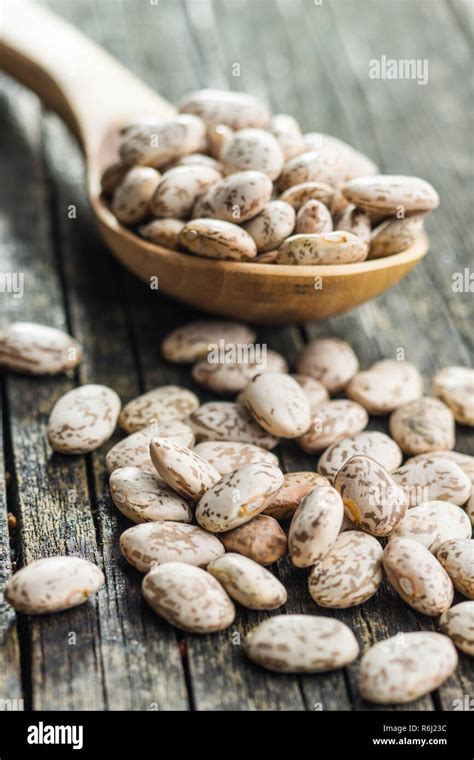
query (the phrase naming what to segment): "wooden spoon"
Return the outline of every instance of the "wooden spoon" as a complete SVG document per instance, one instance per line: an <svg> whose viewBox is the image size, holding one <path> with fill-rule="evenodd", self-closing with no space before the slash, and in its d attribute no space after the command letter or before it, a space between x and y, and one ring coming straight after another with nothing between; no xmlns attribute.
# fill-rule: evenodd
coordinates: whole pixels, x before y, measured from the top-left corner
<svg viewBox="0 0 474 760"><path fill-rule="evenodd" d="M120 125L139 115L151 113L166 118L176 113L175 108L136 78L119 63L73 27L45 8L16 1L4 3L4 16L0 42L0 66L39 95L44 102L61 116L80 140L86 157L88 194L102 237L115 256L130 270L146 282L157 276L161 291L189 304L213 313L263 323L287 323L327 318L346 311L378 295L399 281L428 251L428 239L424 233L407 251L383 258L349 265L295 266L217 261L177 252L146 242L118 222L101 196L100 179L102 172L114 159Z"/></svg>

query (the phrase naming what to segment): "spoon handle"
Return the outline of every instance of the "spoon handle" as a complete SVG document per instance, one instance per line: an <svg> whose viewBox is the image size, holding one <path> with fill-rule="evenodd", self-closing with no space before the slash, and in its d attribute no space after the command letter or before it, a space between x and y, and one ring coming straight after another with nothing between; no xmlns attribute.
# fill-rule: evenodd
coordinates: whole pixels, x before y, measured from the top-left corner
<svg viewBox="0 0 474 760"><path fill-rule="evenodd" d="M154 113L158 118L170 116L175 112L174 107L135 77L115 59L76 29L52 12L35 4L16 0L7 0L3 4L3 18L0 27L0 67L36 93L48 107L56 111L78 137L88 158L94 160L108 130L135 114Z"/></svg>

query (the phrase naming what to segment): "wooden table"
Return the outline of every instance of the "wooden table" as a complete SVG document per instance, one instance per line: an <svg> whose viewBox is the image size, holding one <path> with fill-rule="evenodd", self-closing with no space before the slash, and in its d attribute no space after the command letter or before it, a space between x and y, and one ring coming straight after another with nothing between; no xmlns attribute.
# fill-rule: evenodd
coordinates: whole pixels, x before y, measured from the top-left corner
<svg viewBox="0 0 474 760"><path fill-rule="evenodd" d="M0 490L0 587L11 574L11 561L24 564L44 556L68 553L87 557L104 567L107 584L94 600L75 610L58 615L33 618L15 616L8 604L0 604L0 699L24 699L25 709L367 710L372 708L359 700L355 685L357 665L332 673L305 677L272 675L246 662L238 639L263 616L240 610L234 626L221 634L201 637L180 634L156 617L141 600L139 575L120 556L117 537L126 524L109 500L103 449L85 458L53 456L44 436L48 414L56 398L79 383L100 382L115 387L124 401L158 385L171 382L193 387L188 370L168 365L160 358L160 340L171 328L196 316L186 308L150 290L120 268L98 239L83 193L83 163L76 143L55 116L45 113L37 99L3 74L0 78L1 178L1 272L24 273L24 298L1 293L1 321L34 320L70 330L85 345L86 357L75 377L44 379L5 374L2 381L3 433ZM190 89L206 85L248 90L268 98L274 110L295 113L305 130L329 132L349 141L372 156L386 172L416 174L429 180L439 189L443 205L428 221L432 252L402 283L377 300L330 322L280 329L259 329L257 338L292 359L306 339L332 333L350 341L365 367L377 359L402 355L422 368L428 386L435 369L450 364L467 365L472 357L472 292L453 290L453 276L472 265L472 183L472 91L469 87L469 6L459 0L323 0L322 4L308 0L160 0L156 3L109 0L56 0L47 4L77 25L168 98L175 101ZM412 611L385 583L377 595L361 607L334 613L353 628L363 648L396 632L436 628L435 622ZM408 706L414 710L459 709L459 701L472 693L473 662L461 655L458 672L437 692ZM429 59L429 82L369 80L368 61L381 57ZM317 611L306 590L306 572L293 570L285 558L275 571L289 587L288 613ZM315 460L290 445L282 445L278 453L286 470L315 469ZM472 435L458 427L457 450L474 453ZM6 511L15 514L18 525L9 548ZM372 427L385 429L383 420Z"/></svg>

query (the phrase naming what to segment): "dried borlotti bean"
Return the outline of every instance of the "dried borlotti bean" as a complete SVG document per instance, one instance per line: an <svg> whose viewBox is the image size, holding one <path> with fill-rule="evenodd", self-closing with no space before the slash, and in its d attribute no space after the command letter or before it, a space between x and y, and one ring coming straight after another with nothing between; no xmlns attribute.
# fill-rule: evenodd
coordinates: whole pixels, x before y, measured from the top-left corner
<svg viewBox="0 0 474 760"><path fill-rule="evenodd" d="M203 166L214 169L222 175L223 173L223 168L220 162L208 155L199 153L192 154L181 157L173 166L173 168L184 166Z"/></svg>
<svg viewBox="0 0 474 760"><path fill-rule="evenodd" d="M433 554L421 542L405 537L400 537L388 543L383 554L383 566L389 581L395 590L406 603L423 614L434 617L444 612L451 606L453 598L453 585L447 573Z"/></svg>
<svg viewBox="0 0 474 760"><path fill-rule="evenodd" d="M144 598L156 613L177 628L191 633L206 634L225 629L233 622L235 615L234 605L219 582L208 573L197 567L179 562L168 562L161 565L153 567L143 580L142 589Z"/></svg>
<svg viewBox="0 0 474 760"><path fill-rule="evenodd" d="M259 214L249 221L244 223L243 227L246 231L254 240L259 253L264 252L271 251L278 248L282 244L285 239L293 233L295 226L295 212L292 206L282 200L274 200L265 204Z"/></svg>
<svg viewBox="0 0 474 760"><path fill-rule="evenodd" d="M439 626L441 631L452 639L456 647L468 655L474 656L474 602L468 601L455 605L441 615L439 622Z"/></svg>
<svg viewBox="0 0 474 760"><path fill-rule="evenodd" d="M432 458L428 453L407 461L404 465L392 473L395 480L404 491L410 507L415 507L425 501L441 500L450 502L459 506L464 504L469 497L472 487L471 481L459 466L453 461L436 457Z"/></svg>
<svg viewBox="0 0 474 760"><path fill-rule="evenodd" d="M284 475L284 481L282 487L264 511L264 515L270 515L277 519L285 519L293 516L301 501L305 497L316 487L322 485L329 485L329 481L317 473L304 471L300 472L292 472Z"/></svg>
<svg viewBox="0 0 474 760"><path fill-rule="evenodd" d="M347 200L363 210L372 218L376 219L392 216L397 216L401 211L406 216L430 211L439 205L439 196L433 187L427 182L416 177L388 175L375 175L353 179L343 188L343 194Z"/></svg>
<svg viewBox="0 0 474 760"><path fill-rule="evenodd" d="M157 475L153 475L133 466L128 466L116 469L112 472L109 482L110 492L115 505L124 515L135 523L140 523L169 520L179 522L190 523L193 515L192 509L186 500L180 496L159 479Z"/></svg>
<svg viewBox="0 0 474 760"><path fill-rule="evenodd" d="M420 454L439 449L453 449L455 442L455 427L453 413L444 403L435 398L429 397L425 397L403 405L395 410L390 418L389 424L390 434L406 454L413 455Z"/></svg>
<svg viewBox="0 0 474 760"><path fill-rule="evenodd" d="M318 461L317 469L320 474L330 479L334 479L340 468L354 455L366 455L377 462L390 472L398 468L402 461L402 453L399 447L390 437L383 433L374 431L364 431L352 437L343 439L335 443L323 452Z"/></svg>
<svg viewBox="0 0 474 760"><path fill-rule="evenodd" d="M245 388L242 398L242 402L258 423L266 430L273 435L286 438L295 438L303 434L308 428L311 422L311 416L309 404L305 393L299 383L287 374L270 372L266 372L253 378Z"/></svg>
<svg viewBox="0 0 474 760"><path fill-rule="evenodd" d="M251 260L256 256L257 250L253 238L242 228L230 222L211 218L200 218L189 222L184 226L180 234L180 242L189 252L208 258L242 261Z"/></svg>
<svg viewBox="0 0 474 760"><path fill-rule="evenodd" d="M150 443L150 457L159 475L171 488L182 496L195 501L199 500L205 492L221 479L221 475L214 467L191 450L181 446L165 438L153 438Z"/></svg>
<svg viewBox="0 0 474 760"><path fill-rule="evenodd" d="M404 518L390 536L389 541L402 537L408 537L420 542L433 553L436 554L441 545L453 539L463 539L470 538L472 530L470 521L466 513L460 507L445 501L429 501L409 510ZM474 554L472 560L474 564Z"/></svg>
<svg viewBox="0 0 474 760"><path fill-rule="evenodd" d="M450 366L439 371L435 376L433 380L433 388L435 395L442 399L451 409L457 422L465 425L474 426L474 369L465 367L455 366Z"/></svg>
<svg viewBox="0 0 474 760"><path fill-rule="evenodd" d="M139 165L160 168L184 155L199 151L204 145L206 134L205 124L201 119L193 115L180 115L171 119L163 120L157 120L151 123L144 123L131 127L124 133L119 149L120 157L123 163L130 166Z"/></svg>
<svg viewBox="0 0 474 760"><path fill-rule="evenodd" d="M179 236L185 224L183 220L167 218L168 219L155 219L148 223L140 226L138 230L141 235L152 243L166 247L176 251L180 246Z"/></svg>
<svg viewBox="0 0 474 760"><path fill-rule="evenodd" d="M404 517L408 507L408 503L404 493L392 476L379 463L367 456L361 455L355 455L342 465L336 476L334 483L335 487L342 497L346 514L359 528L373 535L382 537L389 535L396 527Z"/></svg>
<svg viewBox="0 0 474 760"><path fill-rule="evenodd" d="M83 353L82 348L78 342L65 332L56 328L35 323L23 322L15 322L0 330L0 365L14 371L29 374L40 375L44 374L51 375L64 372L78 365L82 358Z"/></svg>
<svg viewBox="0 0 474 760"><path fill-rule="evenodd" d="M358 359L350 345L341 339L334 337L328 337L311 341L297 356L296 363L298 373L310 376L322 383L330 393L336 393L344 389L347 384L359 369Z"/></svg>
<svg viewBox="0 0 474 760"><path fill-rule="evenodd" d="M371 243L371 223L369 217L362 211L352 204L348 204L344 210L339 215L334 229L349 232L355 235L368 245Z"/></svg>
<svg viewBox="0 0 474 760"><path fill-rule="evenodd" d="M146 573L155 565L171 562L178 562L201 567L205 567L211 562L225 552L224 547L217 537L197 526L169 521L160 521L136 525L124 531L120 538L120 547L123 555L128 562L141 572Z"/></svg>
<svg viewBox="0 0 474 760"><path fill-rule="evenodd" d="M308 590L314 601L320 606L330 608L342 609L362 604L374 595L383 581L383 575L382 561L383 549L377 539L360 531L352 530L347 530L338 536L326 555L313 567L308 579Z"/></svg>
<svg viewBox="0 0 474 760"><path fill-rule="evenodd" d="M236 528L218 535L227 552L236 552L262 565L271 565L285 555L288 547L287 537L277 520L265 514L259 514L250 521Z"/></svg>
<svg viewBox="0 0 474 760"><path fill-rule="evenodd" d="M248 128L236 131L224 147L220 154L220 160L223 165L225 174L229 175L240 171L253 170L260 171L267 175L271 180L275 180L279 175L283 166L284 160L283 152L275 136L269 132L261 129Z"/></svg>
<svg viewBox="0 0 474 760"><path fill-rule="evenodd" d="M97 566L85 559L71 556L55 556L34 561L17 572L13 576L6 585L4 594L7 601L19 612L31 615L58 612L75 607L83 603L104 584L105 580L103 573Z"/></svg>
<svg viewBox="0 0 474 760"><path fill-rule="evenodd" d="M313 489L301 502L296 510L290 525L289 536L289 548L292 561L296 567L308 567L313 565L325 556L335 541L340 531L343 519L344 509L341 498L336 490L329 485L321 485Z"/></svg>
<svg viewBox="0 0 474 760"><path fill-rule="evenodd" d="M374 364L370 369L356 374L349 383L346 390L348 396L365 407L370 414L379 415L388 414L403 405L419 399L423 394L423 380L418 370L408 362L392 360L382 360Z"/></svg>
<svg viewBox="0 0 474 760"><path fill-rule="evenodd" d="M189 94L180 102L180 111L198 116L209 125L226 125L235 130L250 127L261 128L267 126L270 120L269 110L263 102L254 96L245 93L211 89L202 89Z"/></svg>
<svg viewBox="0 0 474 760"><path fill-rule="evenodd" d="M272 671L288 673L312 673L328 671L343 667L355 660L359 652L359 646L353 633L345 624L332 618L298 614L296 615L277 615L265 620L253 629L246 637L244 645L246 655L257 664Z"/></svg>
<svg viewBox="0 0 474 760"><path fill-rule="evenodd" d="M468 455L460 452L449 450L439 450L435 451L431 451L429 455L421 454L410 458L405 461L405 465L411 465L418 461L424 462L427 455L430 460L439 459L443 459L451 461L455 463L460 467L470 480L474 483L474 456Z"/></svg>
<svg viewBox="0 0 474 760"><path fill-rule="evenodd" d="M208 572L218 580L226 590L230 597L248 609L261 610L273 610L283 605L287 599L287 593L285 588L271 572L249 558L237 553L227 553L211 563L207 568Z"/></svg>
<svg viewBox="0 0 474 760"><path fill-rule="evenodd" d="M256 336L254 331L247 325L235 322L203 320L192 322L176 328L166 336L161 345L161 351L164 358L170 362L179 363L192 363L206 357L211 346L216 346L222 342L225 346L254 343Z"/></svg>
<svg viewBox="0 0 474 760"><path fill-rule="evenodd" d="M214 392L223 395L233 395L243 390L255 376L265 372L276 373L284 373L288 371L288 366L283 356L276 352L269 350L261 357L253 357L254 361L236 359L234 360L215 361L211 355L197 363L192 370L192 377L197 383Z"/></svg>
<svg viewBox="0 0 474 760"><path fill-rule="evenodd" d="M264 173L257 171L243 171L231 175L209 189L197 202L193 212L193 218L212 218L238 224L245 222L254 217L262 211L265 205L271 198L273 185L269 177Z"/></svg>
<svg viewBox="0 0 474 760"><path fill-rule="evenodd" d="M469 531L467 536L456 538L446 541L440 545L436 553L437 558L444 568L450 577L456 590L468 598L474 600L474 540L471 539L471 532Z"/></svg>
<svg viewBox="0 0 474 760"><path fill-rule="evenodd" d="M195 394L185 388L173 385L169 385L156 388L134 399L124 406L119 417L119 424L127 433L133 433L153 423L160 425L184 420L187 416L199 407L199 400Z"/></svg>
<svg viewBox="0 0 474 760"><path fill-rule="evenodd" d="M265 431L249 414L241 405L233 402L208 402L191 414L188 420L198 442L211 440L232 441L252 444L271 450L278 444L279 439Z"/></svg>
<svg viewBox="0 0 474 760"><path fill-rule="evenodd" d="M198 522L203 528L212 532L223 532L237 527L249 521L258 514L263 511L283 484L283 473L275 466L268 463L254 463L240 468L226 476L206 492L197 505L195 515Z"/></svg>
<svg viewBox="0 0 474 760"><path fill-rule="evenodd" d="M163 218L187 219L191 214L193 208L199 196L222 179L222 175L214 168L200 165L175 167L166 172L156 187L150 201L150 209L154 217Z"/></svg>
<svg viewBox="0 0 474 760"><path fill-rule="evenodd" d="M361 661L358 677L358 688L361 695L366 701L383 704L405 704L437 689L454 671L458 662L457 653L449 638L439 633L423 631L398 634L388 639L378 642L365 653Z"/></svg>
<svg viewBox="0 0 474 760"><path fill-rule="evenodd" d="M296 210L300 208L309 200L314 199L319 200L329 207L334 196L334 190L329 184L321 182L304 182L292 186L287 189L281 194L280 199L290 205Z"/></svg>
<svg viewBox="0 0 474 760"><path fill-rule="evenodd" d="M337 187L341 179L341 164L338 160L337 156L331 155L318 149L313 151L311 150L301 154L289 160L284 164L283 169L278 179L278 184L280 191L284 191L289 188L295 185L307 182L314 182L325 183L333 187Z"/></svg>
<svg viewBox="0 0 474 760"><path fill-rule="evenodd" d="M170 439L177 444L191 449L195 440L193 432L189 426L181 422L176 421L169 424L157 425L153 424L126 437L110 449L106 456L106 468L109 473L120 467L133 466L156 476L156 470L151 460L149 451L151 440L156 437Z"/></svg>
<svg viewBox="0 0 474 760"><path fill-rule="evenodd" d="M211 464L221 475L226 475L247 464L262 462L267 462L278 466L279 462L278 457L265 449L251 444L225 441L206 441L198 444L193 449L194 453Z"/></svg>
<svg viewBox="0 0 474 760"><path fill-rule="evenodd" d="M296 223L295 230L296 234L317 234L331 232L333 231L333 223L331 213L325 204L318 200L313 199L305 202L298 211L296 218Z"/></svg>
<svg viewBox="0 0 474 760"><path fill-rule="evenodd" d="M298 438L298 443L303 450L309 453L316 453L323 450L337 441L360 432L365 428L368 422L368 416L366 410L355 402L342 399L323 402L316 410L312 418L311 424L307 432Z"/></svg>
<svg viewBox="0 0 474 760"><path fill-rule="evenodd" d="M366 258L368 253L368 245L351 233L343 231L335 231L318 234L299 234L289 237L279 248L276 263L290 265L339 264L344 264L360 262Z"/></svg>
<svg viewBox="0 0 474 760"><path fill-rule="evenodd" d="M224 148L233 136L234 130L225 124L220 123L220 124L207 125L207 144L210 154L214 159L218 160Z"/></svg>
<svg viewBox="0 0 474 760"><path fill-rule="evenodd" d="M276 138L283 153L284 159L286 161L295 156L302 153L306 150L300 126L294 117L288 114L277 114L272 117L269 127L271 132Z"/></svg>
<svg viewBox="0 0 474 760"><path fill-rule="evenodd" d="M376 258L380 258L405 251L413 244L423 231L424 223L424 214L416 214L416 215L398 219L390 219L385 222L374 230L369 241L370 242L369 259Z"/></svg>
<svg viewBox="0 0 474 760"><path fill-rule="evenodd" d="M154 168L143 166L137 166L130 169L114 192L111 207L114 214L120 222L130 225L134 225L144 220L150 214L150 201L160 180L160 174Z"/></svg>
<svg viewBox="0 0 474 760"><path fill-rule="evenodd" d="M101 177L101 190L105 195L110 197L121 182L129 169L129 167L118 161L106 167Z"/></svg>
<svg viewBox="0 0 474 760"><path fill-rule="evenodd" d="M58 399L51 412L48 423L47 431L48 441L55 451L65 454L83 454L95 450L111 437L116 426L121 404L118 394L114 390L102 385L90 384L78 387L68 392Z"/></svg>
<svg viewBox="0 0 474 760"><path fill-rule="evenodd" d="M304 134L303 139L307 149L316 150L322 150L335 156L341 165L341 176L345 182L358 177L377 174L378 168L372 160L352 146L333 136L323 133L317 133L313 132Z"/></svg>
<svg viewBox="0 0 474 760"><path fill-rule="evenodd" d="M305 392L310 408L311 413L313 414L319 405L324 401L329 400L329 393L325 386L317 380L309 375L301 374L293 374L292 376L302 387Z"/></svg>

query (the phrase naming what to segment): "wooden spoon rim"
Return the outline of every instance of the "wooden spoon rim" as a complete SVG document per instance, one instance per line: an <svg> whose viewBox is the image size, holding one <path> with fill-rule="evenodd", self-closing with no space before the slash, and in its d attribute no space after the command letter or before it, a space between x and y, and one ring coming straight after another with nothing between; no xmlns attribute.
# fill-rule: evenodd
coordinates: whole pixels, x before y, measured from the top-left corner
<svg viewBox="0 0 474 760"><path fill-rule="evenodd" d="M249 262L223 261L173 250L147 241L118 221L101 197L95 196L92 200L95 212L110 229L134 246L139 247L150 254L167 260L171 264L202 272L208 270L210 274L218 270L222 273L237 273L258 274L269 277L278 277L286 279L307 277L312 279L316 276L331 277L354 276L399 266L422 258L430 248L427 233L422 232L417 239L409 248L402 252L383 257L350 264L314 265L281 265Z"/></svg>

